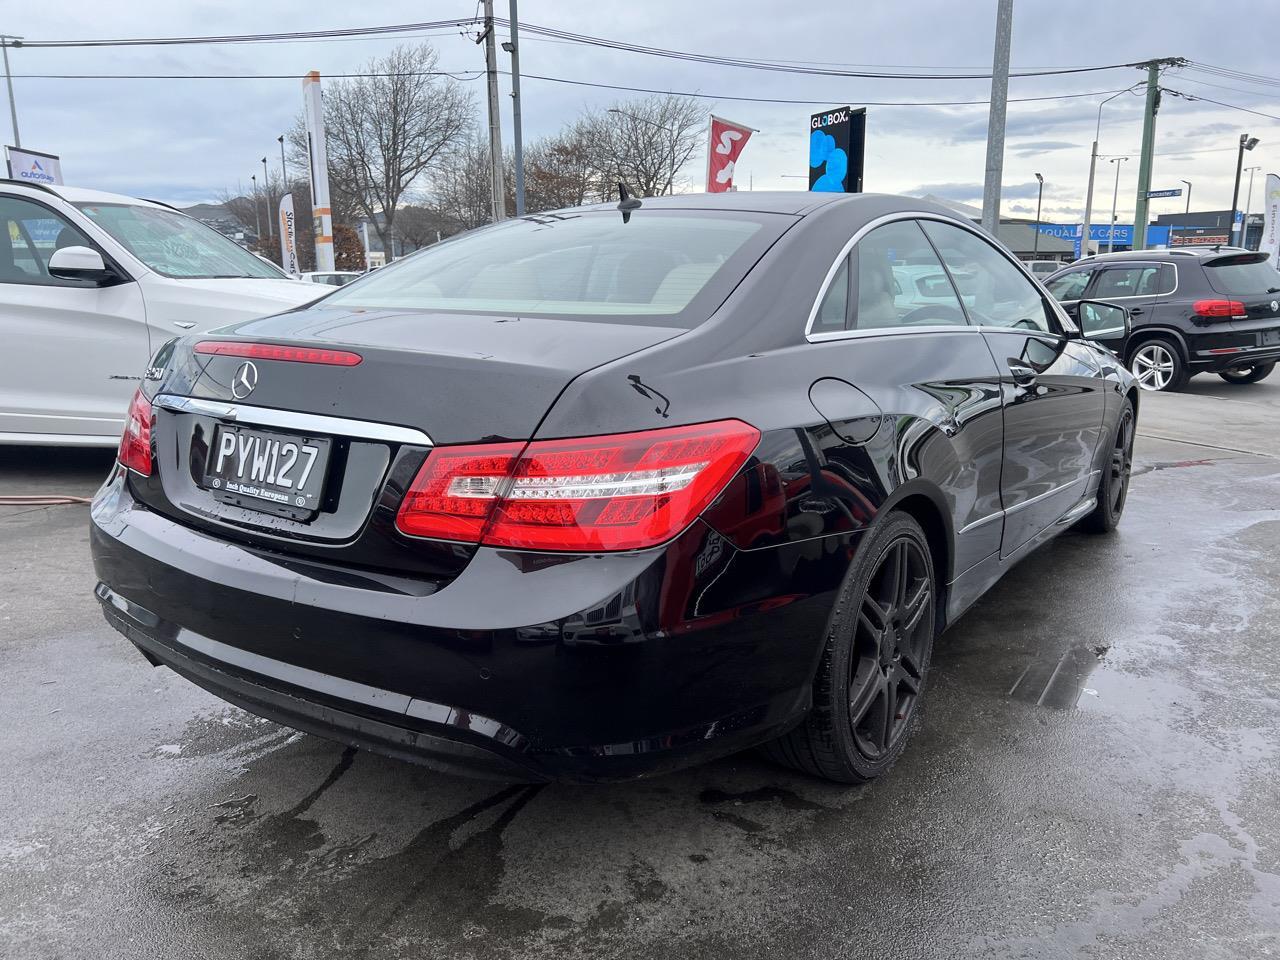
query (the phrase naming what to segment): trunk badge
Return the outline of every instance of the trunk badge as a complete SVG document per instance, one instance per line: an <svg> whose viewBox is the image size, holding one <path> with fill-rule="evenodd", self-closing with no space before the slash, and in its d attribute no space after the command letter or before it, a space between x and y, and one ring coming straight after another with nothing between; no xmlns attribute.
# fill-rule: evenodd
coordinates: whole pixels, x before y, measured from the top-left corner
<svg viewBox="0 0 1280 960"><path fill-rule="evenodd" d="M231 384L231 392L234 399L240 400L250 395L256 387L258 380L258 371L255 364L251 361L246 361L238 367Z"/></svg>

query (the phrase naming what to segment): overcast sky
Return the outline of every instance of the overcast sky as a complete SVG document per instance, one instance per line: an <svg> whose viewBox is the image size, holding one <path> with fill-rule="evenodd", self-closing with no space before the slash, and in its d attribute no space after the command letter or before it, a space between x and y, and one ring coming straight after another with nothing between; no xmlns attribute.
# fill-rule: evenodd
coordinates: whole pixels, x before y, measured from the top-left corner
<svg viewBox="0 0 1280 960"><path fill-rule="evenodd" d="M117 73L285 74L342 73L412 37L202 46L10 51L24 146L61 155L66 182L185 204L213 198L260 170L259 157L279 166L277 139L301 108L301 80L84 80L27 78L24 74ZM991 68L995 0L797 3L760 0L523 0L522 21L654 46L735 56L832 64ZM520 45L525 74L709 95L707 110L760 129L737 165L740 189L805 189L808 114L825 107L876 101L981 100L989 96L989 81L871 80L788 75L613 52L529 36ZM1273 78L1280 75L1276 53L1277 0L1160 3L1016 0L1012 57L1014 70L1104 64L1177 56ZM310 0L167 2L60 0L56 3L5 5L0 30L32 40L249 33L365 26L470 16L476 0L384 0L372 5ZM1010 81L1011 98L1088 93L1096 96L1009 104L1003 197L1005 214L1035 214L1035 172L1045 175L1044 221L1079 221L1094 127L1101 98L1141 80L1140 71L1129 69ZM987 107L871 106L869 110L865 184L867 191L934 194L971 203L981 202ZM1245 163L1280 173L1280 120L1166 95L1158 120L1153 188L1174 188L1193 181L1193 210L1229 207L1238 135L1246 131L1263 141ZM525 141L553 132L587 106L603 107L630 94L528 78L523 83ZM1125 94L1104 107L1100 153L1134 157L1120 166L1120 221L1133 215L1142 99ZM1169 88L1280 116L1280 85L1256 84L1188 70L1169 72L1162 83ZM472 70L483 67L483 49L455 30L430 37L447 69ZM1115 167L1102 160L1094 209L1109 212ZM803 99L805 104L785 105L731 101L728 96ZM1183 199L1152 201L1152 213L1181 211ZM504 142L511 143L510 99L502 97ZM478 121L484 101L483 79L473 82ZM696 184L705 161L705 152L688 167ZM1255 181L1253 209L1260 208L1260 183Z"/></svg>

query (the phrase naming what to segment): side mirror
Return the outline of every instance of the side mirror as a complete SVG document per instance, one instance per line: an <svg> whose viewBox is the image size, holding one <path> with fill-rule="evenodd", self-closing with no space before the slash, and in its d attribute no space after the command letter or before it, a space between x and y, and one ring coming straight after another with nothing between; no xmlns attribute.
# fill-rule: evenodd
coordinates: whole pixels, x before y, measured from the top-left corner
<svg viewBox="0 0 1280 960"><path fill-rule="evenodd" d="M1108 302L1089 300L1080 300L1074 312L1083 338L1100 342L1108 345L1121 343L1131 333L1131 321L1129 311L1125 308Z"/></svg>
<svg viewBox="0 0 1280 960"><path fill-rule="evenodd" d="M54 251L48 263L48 274L63 279L104 281L113 275L98 252L88 247L80 246L69 246Z"/></svg>

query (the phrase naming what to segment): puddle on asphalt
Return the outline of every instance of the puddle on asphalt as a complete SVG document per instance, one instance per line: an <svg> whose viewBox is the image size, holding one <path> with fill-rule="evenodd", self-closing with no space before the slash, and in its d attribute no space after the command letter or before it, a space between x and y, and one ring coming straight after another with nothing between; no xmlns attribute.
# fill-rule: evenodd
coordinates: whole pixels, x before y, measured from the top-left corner
<svg viewBox="0 0 1280 960"><path fill-rule="evenodd" d="M1056 658L1044 658L1032 661L1016 679L1009 691L1009 696L1017 700L1055 709L1071 709L1079 706L1083 697L1096 695L1096 688L1086 685L1089 679L1109 651L1109 647L1095 644L1074 646Z"/></svg>

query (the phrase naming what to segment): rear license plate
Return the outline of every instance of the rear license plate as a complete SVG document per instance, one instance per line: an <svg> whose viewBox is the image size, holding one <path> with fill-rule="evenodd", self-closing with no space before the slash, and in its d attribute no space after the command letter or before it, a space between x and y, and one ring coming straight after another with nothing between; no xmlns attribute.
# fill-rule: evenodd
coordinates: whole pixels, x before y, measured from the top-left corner
<svg viewBox="0 0 1280 960"><path fill-rule="evenodd" d="M301 436L236 426L218 425L207 460L203 486L252 507L255 502L290 508L290 512L317 510L321 502L331 443L330 439Z"/></svg>
<svg viewBox="0 0 1280 960"><path fill-rule="evenodd" d="M1280 345L1280 329L1276 330L1271 330L1263 331L1261 335L1261 345L1265 346Z"/></svg>

